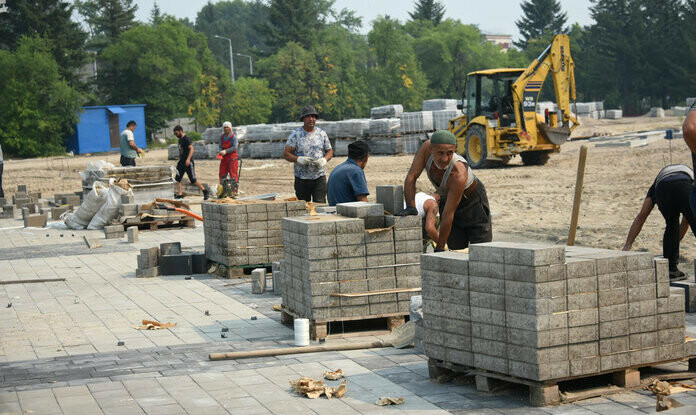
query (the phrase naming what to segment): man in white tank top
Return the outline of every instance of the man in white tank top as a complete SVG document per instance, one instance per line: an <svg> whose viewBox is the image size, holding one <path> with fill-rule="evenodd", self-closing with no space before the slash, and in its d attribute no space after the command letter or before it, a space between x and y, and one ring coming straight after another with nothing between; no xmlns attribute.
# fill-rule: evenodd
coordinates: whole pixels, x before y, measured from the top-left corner
<svg viewBox="0 0 696 415"><path fill-rule="evenodd" d="M418 215L415 205L415 184L424 169L439 196L440 226L436 251L443 251L446 245L451 249L464 249L471 243L491 242L492 238L492 231L489 206L485 187L474 175L465 159L455 153L456 139L450 131L440 130L433 134L431 138L423 144L414 158L404 183L404 194L407 208L403 214Z"/></svg>

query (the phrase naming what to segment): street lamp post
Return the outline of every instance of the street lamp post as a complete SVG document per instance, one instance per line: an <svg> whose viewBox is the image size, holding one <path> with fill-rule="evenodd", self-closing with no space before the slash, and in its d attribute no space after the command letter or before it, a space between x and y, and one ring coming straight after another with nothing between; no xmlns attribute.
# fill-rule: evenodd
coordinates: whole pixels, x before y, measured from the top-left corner
<svg viewBox="0 0 696 415"><path fill-rule="evenodd" d="M235 53L235 55L246 57L249 59L250 71L250 75L254 75L253 74L252 57L251 56L239 53Z"/></svg>
<svg viewBox="0 0 696 415"><path fill-rule="evenodd" d="M228 41L229 43L230 64L231 79L232 83L233 84L234 84L235 78L234 74L233 57L233 52L231 39L217 35L214 35L215 38L223 39Z"/></svg>

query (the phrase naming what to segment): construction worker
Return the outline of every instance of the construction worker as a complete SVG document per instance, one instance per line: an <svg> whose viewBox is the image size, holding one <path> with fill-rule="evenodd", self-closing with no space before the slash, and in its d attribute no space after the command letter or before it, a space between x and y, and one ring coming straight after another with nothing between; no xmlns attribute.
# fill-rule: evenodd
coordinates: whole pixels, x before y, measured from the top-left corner
<svg viewBox="0 0 696 415"><path fill-rule="evenodd" d="M219 172L219 176L220 184L227 173L236 183L238 180L238 170L239 166L238 149L238 140L232 131L232 125L229 121L223 122L223 132L220 138L219 145L219 154L222 158L220 163Z"/></svg>
<svg viewBox="0 0 696 415"><path fill-rule="evenodd" d="M683 137L687 145L691 151L692 161L692 167L696 170L696 102L694 102L690 108L682 127ZM690 206L693 214L696 215L696 188L692 188L690 196Z"/></svg>
<svg viewBox="0 0 696 415"><path fill-rule="evenodd" d="M304 125L291 133L286 143L284 155L285 160L295 163L294 168L295 179L294 183L295 193L299 200L312 201L316 203L326 203L327 183L325 165L333 156L333 151L328 136L324 130L315 126L318 114L314 106L308 105L302 109L300 118Z"/></svg>
<svg viewBox="0 0 696 415"><path fill-rule="evenodd" d="M369 156L369 146L365 141L359 140L348 145L348 159L334 168L328 179L328 202L330 206L334 206L339 203L343 203L359 201L367 201L367 197L369 193L364 172L364 169L367 164Z"/></svg>
<svg viewBox="0 0 696 415"><path fill-rule="evenodd" d="M424 169L439 196L440 227L435 252L444 251L446 245L451 249L464 249L471 243L491 242L492 238L492 230L489 206L485 187L474 175L466 160L455 152L456 146L456 139L452 133L446 130L439 130L434 133L429 140L425 141L414 158L404 183L404 190L406 205L405 215L417 215L418 211L415 204L415 192L416 182Z"/></svg>
<svg viewBox="0 0 696 415"><path fill-rule="evenodd" d="M204 200L208 200L209 192L197 179L195 174L194 159L193 161L194 150L191 139L185 134L184 134L182 126L178 125L174 127L174 135L178 138L179 160L176 167L177 171L175 178L177 189L177 194L175 195L175 199L183 199L183 195L181 181L183 178L184 174L188 175L190 182L198 187L203 192Z"/></svg>
<svg viewBox="0 0 696 415"><path fill-rule="evenodd" d="M439 236L437 225L437 221L439 210L439 206L438 202L440 197L437 193L431 195L424 192L419 192L415 194L415 207L420 217L422 218L422 229L424 245L426 245L431 241L437 243ZM404 207L407 208L406 203L404 203Z"/></svg>
<svg viewBox="0 0 696 415"><path fill-rule="evenodd" d="M663 257L669 260L669 272L671 281L681 280L686 278L685 274L678 269L679 245L689 226L696 237L696 220L689 205L689 197L694 180L692 169L685 165L668 165L660 171L649 190L645 198L641 209L631 225L623 250L627 251L631 249L633 243L640 232L644 223L656 204L665 220L666 226L663 238ZM680 225L679 219L680 213L683 217Z"/></svg>
<svg viewBox="0 0 696 415"><path fill-rule="evenodd" d="M127 127L121 132L120 139L120 164L123 166L136 166L135 158L144 151L138 147L135 143L133 131L136 129L136 122L132 120L127 123Z"/></svg>

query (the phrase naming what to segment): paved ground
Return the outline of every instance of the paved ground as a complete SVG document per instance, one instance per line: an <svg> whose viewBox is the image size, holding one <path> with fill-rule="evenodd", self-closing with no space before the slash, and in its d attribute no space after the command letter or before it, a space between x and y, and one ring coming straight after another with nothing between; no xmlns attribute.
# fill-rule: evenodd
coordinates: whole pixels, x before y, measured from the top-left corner
<svg viewBox="0 0 696 415"><path fill-rule="evenodd" d="M513 388L491 395L477 393L469 377L438 385L428 379L426 358L412 350L379 349L212 362L207 359L210 352L258 349L292 344L292 330L280 324L280 316L270 307L281 302L278 294L250 295L250 284L204 276L135 279L136 250L169 241L180 241L185 249L202 250L203 228L149 232L141 232L138 244L129 244L121 240L103 240L103 232L21 228L18 220L0 220L0 280L65 277L65 282L0 285L0 414L280 414L408 414L471 413L612 414L655 412L655 398L648 391L635 391L548 408L531 408L526 402L524 388ZM304 375L319 378L324 371L339 368L346 372L348 394L342 399L308 399L293 395L288 380ZM134 328L144 318L178 323L171 330L139 331ZM404 405L380 408L373 403L381 396L405 397ZM674 396L685 405L696 405L696 392ZM90 250L82 239L86 234L104 246ZM696 331L696 314L687 317L690 331ZM369 340L364 337L329 342Z"/></svg>

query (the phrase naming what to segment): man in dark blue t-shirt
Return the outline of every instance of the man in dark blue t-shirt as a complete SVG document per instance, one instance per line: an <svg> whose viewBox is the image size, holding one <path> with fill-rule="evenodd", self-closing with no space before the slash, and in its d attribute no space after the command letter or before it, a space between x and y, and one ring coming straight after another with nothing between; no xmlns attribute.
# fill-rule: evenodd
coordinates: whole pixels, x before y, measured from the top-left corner
<svg viewBox="0 0 696 415"><path fill-rule="evenodd" d="M367 201L367 196L369 193L364 173L364 169L368 161L370 148L365 141L357 141L352 143L348 147L348 159L333 169L327 182L328 191L327 193L329 205L334 206L339 203L343 203L359 201Z"/></svg>

